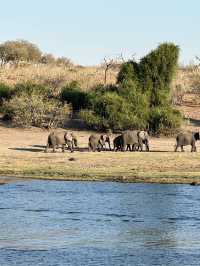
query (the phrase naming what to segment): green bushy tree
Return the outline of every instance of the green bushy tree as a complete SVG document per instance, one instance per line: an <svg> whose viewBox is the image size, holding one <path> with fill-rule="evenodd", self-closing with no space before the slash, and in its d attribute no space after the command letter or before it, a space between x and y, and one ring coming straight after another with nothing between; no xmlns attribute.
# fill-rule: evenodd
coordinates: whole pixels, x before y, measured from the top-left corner
<svg viewBox="0 0 200 266"><path fill-rule="evenodd" d="M7 85L3 83L0 83L0 103L1 103L5 100L9 99L11 96L13 91L10 86Z"/></svg>
<svg viewBox="0 0 200 266"><path fill-rule="evenodd" d="M88 104L88 93L84 92L80 87L80 86L76 81L72 81L70 84L62 88L60 95L60 97L61 101L66 102L71 104L74 111L78 111L83 108L86 108Z"/></svg>
<svg viewBox="0 0 200 266"><path fill-rule="evenodd" d="M172 108L171 103L171 83L176 73L178 62L179 51L179 47L171 43L163 43L157 48L141 59L139 63L132 61L130 61L122 65L122 67L118 75L117 81L119 85L119 89L121 86L121 93L125 93L129 98L129 91L133 91L133 95L137 95L138 92L142 93L136 98L140 99L144 94L148 100L147 108L149 108L148 114L149 112L148 125L149 129L154 132L163 132L167 130L173 129L180 126L181 121L181 117L180 113ZM130 99L129 100L134 104L134 100ZM138 103L138 107L143 105L139 104ZM131 82L133 84L130 86ZM144 104L142 108L144 108Z"/></svg>

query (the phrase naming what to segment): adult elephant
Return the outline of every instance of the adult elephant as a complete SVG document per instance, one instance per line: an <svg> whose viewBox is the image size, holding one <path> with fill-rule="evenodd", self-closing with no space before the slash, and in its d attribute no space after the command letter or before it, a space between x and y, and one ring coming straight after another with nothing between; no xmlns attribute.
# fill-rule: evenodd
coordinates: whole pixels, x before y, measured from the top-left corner
<svg viewBox="0 0 200 266"><path fill-rule="evenodd" d="M149 137L147 131L130 130L126 130L126 131L122 133L122 149L124 152L127 146L131 146L133 151L138 150L143 151L143 145L145 145L146 151L149 151Z"/></svg>
<svg viewBox="0 0 200 266"><path fill-rule="evenodd" d="M88 150L91 151L95 152L96 150L100 151L103 150L103 149L105 145L105 139L100 136L92 134L93 135L90 135L88 143Z"/></svg>
<svg viewBox="0 0 200 266"><path fill-rule="evenodd" d="M66 144L72 153L74 150L75 145L77 148L77 139L74 135L73 133L69 132L63 132L57 133L53 132L49 134L47 141L47 145L45 151L46 153L50 147L51 148L53 149L53 152L56 152L56 148L62 147L61 148L63 153L65 150Z"/></svg>
<svg viewBox="0 0 200 266"><path fill-rule="evenodd" d="M179 133L176 138L175 151L175 153L180 146L182 152L184 152L183 146L191 145L191 152L196 152L197 148L196 150L196 141L199 140L200 140L200 136L199 132L191 132L186 133Z"/></svg>

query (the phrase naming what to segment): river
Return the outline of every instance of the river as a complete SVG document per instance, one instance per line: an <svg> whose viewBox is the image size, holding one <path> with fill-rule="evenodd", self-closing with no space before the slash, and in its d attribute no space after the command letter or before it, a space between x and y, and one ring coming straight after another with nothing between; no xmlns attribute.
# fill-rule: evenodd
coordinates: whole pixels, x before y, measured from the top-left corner
<svg viewBox="0 0 200 266"><path fill-rule="evenodd" d="M52 266L75 265L79 266L98 265L114 266L123 265L167 265L171 266L182 265L200 265L199 255L200 251L200 186L148 184L136 184L104 182L71 182L31 180L15 182L0 186L0 266L18 265L22 266L39 265Z"/></svg>

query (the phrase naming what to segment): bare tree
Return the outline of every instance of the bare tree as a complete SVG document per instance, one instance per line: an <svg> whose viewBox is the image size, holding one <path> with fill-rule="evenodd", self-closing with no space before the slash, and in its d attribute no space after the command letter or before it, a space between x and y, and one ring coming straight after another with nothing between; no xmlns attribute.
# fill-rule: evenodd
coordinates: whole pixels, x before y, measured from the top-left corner
<svg viewBox="0 0 200 266"><path fill-rule="evenodd" d="M106 85L107 81L107 73L108 71L112 66L114 62L114 59L108 59L105 57L104 56L104 60L105 64L104 62L105 67L104 78L104 85Z"/></svg>

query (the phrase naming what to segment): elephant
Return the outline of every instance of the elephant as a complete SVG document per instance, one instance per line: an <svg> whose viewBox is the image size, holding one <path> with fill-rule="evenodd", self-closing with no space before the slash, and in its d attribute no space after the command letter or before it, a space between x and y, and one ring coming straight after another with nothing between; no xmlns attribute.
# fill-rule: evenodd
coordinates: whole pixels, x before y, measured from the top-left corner
<svg viewBox="0 0 200 266"><path fill-rule="evenodd" d="M195 144L197 140L200 140L200 133L198 132L191 132L186 133L180 133L176 136L175 153L179 147L181 147L181 151L184 152L183 146L191 145L191 152L195 152L197 151L196 146Z"/></svg>
<svg viewBox="0 0 200 266"><path fill-rule="evenodd" d="M53 148L53 152L56 152L56 148L59 148L61 146L63 153L65 150L65 149L66 144L72 153L73 153L75 145L77 148L77 138L73 135L75 134L67 132L63 132L57 133L54 132L50 133L48 137L47 144L45 151L46 152L47 152L49 148Z"/></svg>
<svg viewBox="0 0 200 266"><path fill-rule="evenodd" d="M147 131L130 130L126 130L126 131L122 133L122 151L125 151L126 147L129 147L130 151L131 150L130 146L132 147L132 151L138 150L143 151L143 144L145 145L146 149L146 151L149 151L149 137Z"/></svg>
<svg viewBox="0 0 200 266"><path fill-rule="evenodd" d="M117 151L122 150L123 144L123 142L122 135L118 135L120 136L115 137L113 141L114 152L115 151Z"/></svg>
<svg viewBox="0 0 200 266"><path fill-rule="evenodd" d="M106 149L106 142L108 144L108 147L110 151L112 150L111 147L110 135L108 134L102 134L100 137L100 140L101 138L102 142L105 142L104 146L103 147L105 151Z"/></svg>
<svg viewBox="0 0 200 266"><path fill-rule="evenodd" d="M140 145L139 144L138 148L141 148L141 145L143 149L143 145L145 145L146 149L146 151L149 151L149 136L147 131L139 131L138 134L138 138ZM140 150L142 151L142 149Z"/></svg>
<svg viewBox="0 0 200 266"><path fill-rule="evenodd" d="M91 136L90 134L88 145L88 150L91 151L95 152L96 150L100 151L103 150L104 145L105 147L105 142L104 138L100 138L102 137L97 135L92 134Z"/></svg>

